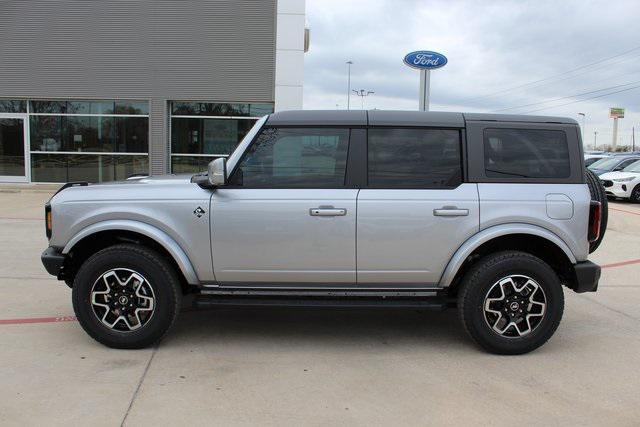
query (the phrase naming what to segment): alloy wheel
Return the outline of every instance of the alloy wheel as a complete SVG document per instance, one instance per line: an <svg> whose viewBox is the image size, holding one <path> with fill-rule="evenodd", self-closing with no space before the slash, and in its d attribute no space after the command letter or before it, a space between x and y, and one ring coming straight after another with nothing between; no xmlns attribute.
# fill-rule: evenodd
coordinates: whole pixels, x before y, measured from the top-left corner
<svg viewBox="0 0 640 427"><path fill-rule="evenodd" d="M544 290L535 280L525 275L510 275L499 280L493 284L485 296L483 307L484 318L488 326L496 333L505 338L519 338L531 334L541 323L547 310L547 300Z"/></svg>
<svg viewBox="0 0 640 427"><path fill-rule="evenodd" d="M101 323L110 329L120 332L132 332L147 324L153 315L155 308L155 296L152 288L148 281L138 272L124 268L116 268L103 273L95 282L91 290L90 296L91 304L94 313Z"/></svg>

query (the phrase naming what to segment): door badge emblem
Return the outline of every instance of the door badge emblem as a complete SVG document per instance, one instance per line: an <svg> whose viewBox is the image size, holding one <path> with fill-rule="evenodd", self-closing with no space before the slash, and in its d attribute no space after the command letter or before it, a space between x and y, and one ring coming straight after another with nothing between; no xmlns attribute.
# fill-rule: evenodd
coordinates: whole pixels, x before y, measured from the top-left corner
<svg viewBox="0 0 640 427"><path fill-rule="evenodd" d="M204 209L199 206L193 211L194 215L198 217L199 218L203 216L206 212Z"/></svg>

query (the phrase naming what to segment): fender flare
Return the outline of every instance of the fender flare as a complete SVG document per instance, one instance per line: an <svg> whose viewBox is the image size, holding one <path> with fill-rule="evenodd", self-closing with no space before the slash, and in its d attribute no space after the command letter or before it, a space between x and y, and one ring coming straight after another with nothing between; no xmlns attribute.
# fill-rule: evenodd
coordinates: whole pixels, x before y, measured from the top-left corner
<svg viewBox="0 0 640 427"><path fill-rule="evenodd" d="M98 232L113 230L114 231L119 230L135 232L150 238L167 250L177 264L188 283L194 285L200 284L200 282L194 268L185 252L168 234L154 226L142 222L131 220L108 220L92 224L86 227L74 235L68 242L62 250L62 254L66 255L82 239Z"/></svg>
<svg viewBox="0 0 640 427"><path fill-rule="evenodd" d="M447 265L440 279L439 286L444 287L448 287L452 282L459 269L470 254L481 245L493 239L504 236L514 234L526 234L544 238L554 244L562 250L573 265L577 261L570 248L560 237L546 229L535 225L520 223L498 225L485 229L474 235L464 242L454 254Z"/></svg>

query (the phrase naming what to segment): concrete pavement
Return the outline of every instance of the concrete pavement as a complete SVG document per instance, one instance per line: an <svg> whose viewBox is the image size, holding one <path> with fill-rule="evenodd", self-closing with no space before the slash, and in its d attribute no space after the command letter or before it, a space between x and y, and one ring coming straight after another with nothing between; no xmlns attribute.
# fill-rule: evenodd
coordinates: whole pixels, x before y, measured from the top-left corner
<svg viewBox="0 0 640 427"><path fill-rule="evenodd" d="M69 288L46 274L38 258L45 245L42 204L49 198L49 190L0 192L0 424L5 425L159 425L182 423L193 425L458 425L462 424L527 425L638 425L640 421L640 311L640 262L618 265L622 262L640 260L640 205L611 203L609 228L604 243L591 259L606 266L598 293L577 295L567 290L565 316L555 336L543 347L526 356L500 357L482 353L464 333L453 310L442 313L407 310L229 309L183 312L174 329L157 348L137 351L109 350L90 339L73 319Z"/></svg>

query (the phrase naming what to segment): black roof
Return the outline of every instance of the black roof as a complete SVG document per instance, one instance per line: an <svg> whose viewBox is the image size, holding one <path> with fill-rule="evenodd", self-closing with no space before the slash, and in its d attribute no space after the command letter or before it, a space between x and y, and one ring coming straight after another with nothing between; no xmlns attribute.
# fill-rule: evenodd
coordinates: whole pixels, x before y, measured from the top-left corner
<svg viewBox="0 0 640 427"><path fill-rule="evenodd" d="M273 113L268 118L267 125L290 126L302 125L309 126L324 126L328 125L339 126L364 126L368 125L391 126L418 126L465 127L465 121L489 121L512 122L579 124L576 120L570 118L546 116L513 115L478 113L439 112L367 110L293 110Z"/></svg>

